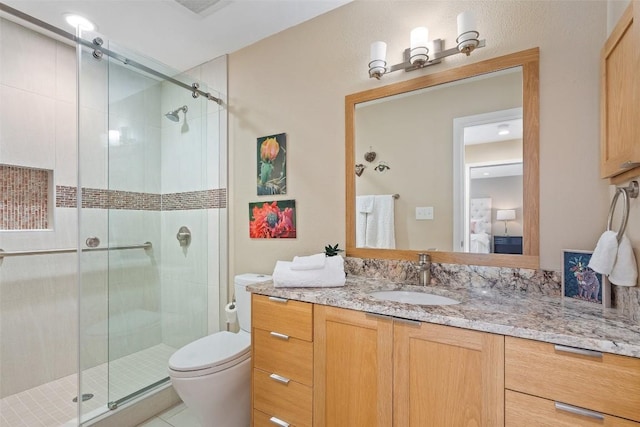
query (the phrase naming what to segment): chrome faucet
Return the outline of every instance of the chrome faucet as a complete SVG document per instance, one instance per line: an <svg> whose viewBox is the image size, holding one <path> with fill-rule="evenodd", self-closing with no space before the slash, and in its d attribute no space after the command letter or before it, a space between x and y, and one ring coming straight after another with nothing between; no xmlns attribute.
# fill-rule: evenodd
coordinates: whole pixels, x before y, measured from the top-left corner
<svg viewBox="0 0 640 427"><path fill-rule="evenodd" d="M431 276L430 268L431 266L431 259L429 254L423 253L419 253L418 272L418 281L419 285L423 286L427 286L430 284Z"/></svg>

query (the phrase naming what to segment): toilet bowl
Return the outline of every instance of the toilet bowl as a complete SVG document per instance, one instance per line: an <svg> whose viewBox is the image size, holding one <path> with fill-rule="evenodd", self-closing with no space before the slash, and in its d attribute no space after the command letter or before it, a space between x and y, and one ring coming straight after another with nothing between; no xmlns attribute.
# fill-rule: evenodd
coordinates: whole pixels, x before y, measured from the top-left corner
<svg viewBox="0 0 640 427"><path fill-rule="evenodd" d="M191 409L203 427L249 427L251 414L250 387L251 372L250 365L250 314L251 294L245 290L247 285L270 281L270 276L254 274L243 274L234 277L235 295L240 332L236 333L225 331L215 333L188 344L174 353L169 360L169 375L174 388L187 407Z"/></svg>

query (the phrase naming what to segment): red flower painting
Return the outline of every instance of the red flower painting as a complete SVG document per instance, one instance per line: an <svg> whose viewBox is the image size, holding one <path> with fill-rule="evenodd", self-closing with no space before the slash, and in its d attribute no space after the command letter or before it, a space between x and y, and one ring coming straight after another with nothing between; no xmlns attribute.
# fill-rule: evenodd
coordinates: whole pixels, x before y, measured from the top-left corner
<svg viewBox="0 0 640 427"><path fill-rule="evenodd" d="M249 204L250 212L250 217L249 230L251 238L296 238L295 213L295 200L288 200L286 201L260 202Z"/></svg>

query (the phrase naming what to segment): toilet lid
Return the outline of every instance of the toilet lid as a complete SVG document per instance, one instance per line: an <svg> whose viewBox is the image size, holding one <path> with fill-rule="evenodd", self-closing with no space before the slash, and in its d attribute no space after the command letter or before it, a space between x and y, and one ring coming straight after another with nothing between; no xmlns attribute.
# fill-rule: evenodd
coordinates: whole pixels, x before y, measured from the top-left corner
<svg viewBox="0 0 640 427"><path fill-rule="evenodd" d="M250 335L247 333L232 333L227 331L223 331L199 339L183 347L174 353L169 360L169 368L178 371L193 371L205 369L223 364L246 355L250 350Z"/></svg>

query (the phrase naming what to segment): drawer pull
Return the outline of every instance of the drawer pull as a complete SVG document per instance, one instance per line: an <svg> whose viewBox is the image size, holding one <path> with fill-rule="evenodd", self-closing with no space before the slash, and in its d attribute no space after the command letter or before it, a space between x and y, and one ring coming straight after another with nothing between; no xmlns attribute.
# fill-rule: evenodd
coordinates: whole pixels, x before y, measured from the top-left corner
<svg viewBox="0 0 640 427"><path fill-rule="evenodd" d="M578 415L596 419L600 420L604 420L604 415L598 412L593 411L559 402L555 402L555 408L563 411Z"/></svg>
<svg viewBox="0 0 640 427"><path fill-rule="evenodd" d="M274 373L273 372L270 376L270 378L276 381L284 384L288 384L290 381L291 380L287 378L276 374Z"/></svg>
<svg viewBox="0 0 640 427"><path fill-rule="evenodd" d="M391 319L391 316L384 315L375 313L368 313L368 312L364 314L368 317L372 317L373 318L387 320Z"/></svg>
<svg viewBox="0 0 640 427"><path fill-rule="evenodd" d="M596 351L577 348L567 346L559 345L555 345L554 347L556 351L564 352L579 355L597 358L602 358L603 356L602 352Z"/></svg>
<svg viewBox="0 0 640 427"><path fill-rule="evenodd" d="M271 330L270 335L276 338L278 338L284 340L289 340L289 336L284 334L279 333L272 331Z"/></svg>
<svg viewBox="0 0 640 427"><path fill-rule="evenodd" d="M270 420L270 422L279 426L284 427L289 427L290 425L290 424L286 422L275 417L271 417Z"/></svg>
<svg viewBox="0 0 640 427"><path fill-rule="evenodd" d="M421 322L420 321L410 320L412 319L398 318L397 317L393 319L400 323L404 323L413 326L420 326L421 324Z"/></svg>
<svg viewBox="0 0 640 427"><path fill-rule="evenodd" d="M276 297L270 296L269 295L268 299L273 302L281 303L285 303L285 305L288 301L288 299Z"/></svg>
<svg viewBox="0 0 640 427"><path fill-rule="evenodd" d="M629 161L622 163L620 166L621 169L629 169L634 168L640 166L640 163L636 162Z"/></svg>

